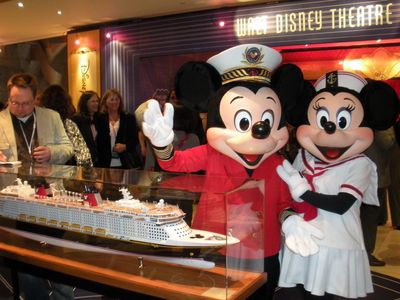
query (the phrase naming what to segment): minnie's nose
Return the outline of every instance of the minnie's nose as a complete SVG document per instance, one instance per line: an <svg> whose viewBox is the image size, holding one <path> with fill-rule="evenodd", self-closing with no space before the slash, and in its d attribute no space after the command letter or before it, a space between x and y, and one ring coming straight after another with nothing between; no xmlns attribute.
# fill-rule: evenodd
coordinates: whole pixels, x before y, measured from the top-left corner
<svg viewBox="0 0 400 300"><path fill-rule="evenodd" d="M329 121L325 123L323 127L326 132L326 133L331 134L332 134L336 131L336 127L335 123L334 123L330 121Z"/></svg>

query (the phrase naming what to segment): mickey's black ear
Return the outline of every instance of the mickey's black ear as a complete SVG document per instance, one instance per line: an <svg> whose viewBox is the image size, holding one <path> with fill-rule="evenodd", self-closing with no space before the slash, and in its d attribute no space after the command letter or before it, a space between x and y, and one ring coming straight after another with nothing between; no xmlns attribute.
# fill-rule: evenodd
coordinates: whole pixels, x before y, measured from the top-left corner
<svg viewBox="0 0 400 300"><path fill-rule="evenodd" d="M373 129L384 130L394 125L400 111L399 99L394 89L386 83L381 81L371 81L360 91L360 99L364 106L365 114L364 119L367 125Z"/></svg>
<svg viewBox="0 0 400 300"><path fill-rule="evenodd" d="M300 68L293 64L283 64L274 72L271 79L271 83L279 97L281 102L286 109L288 109L294 106L296 102L297 98L301 93L304 79L303 78L303 74Z"/></svg>
<svg viewBox="0 0 400 300"><path fill-rule="evenodd" d="M283 107L283 111L289 124L296 127L307 122L307 112L308 106L315 93L314 87L308 81L304 81L303 73L299 67L293 64L283 64L275 71L271 79L271 83L279 97Z"/></svg>
<svg viewBox="0 0 400 300"><path fill-rule="evenodd" d="M183 105L192 110L206 113L209 101L217 90L221 87L222 82L221 77L217 70L211 65L205 62L201 62L191 61L193 62L188 62L181 66L176 75L175 80L175 89L177 98Z"/></svg>
<svg viewBox="0 0 400 300"><path fill-rule="evenodd" d="M316 93L315 89L311 82L307 81L304 81L299 95L296 100L296 104L292 108L288 110L286 114L287 121L291 126L297 127L303 124L309 124L307 113L308 115L308 109L310 104Z"/></svg>

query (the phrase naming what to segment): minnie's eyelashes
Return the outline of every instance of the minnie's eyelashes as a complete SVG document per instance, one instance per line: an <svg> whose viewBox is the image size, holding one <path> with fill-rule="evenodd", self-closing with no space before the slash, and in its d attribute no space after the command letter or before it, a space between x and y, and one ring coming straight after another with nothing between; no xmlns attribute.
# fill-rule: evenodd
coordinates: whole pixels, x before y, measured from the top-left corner
<svg viewBox="0 0 400 300"><path fill-rule="evenodd" d="M354 105L350 104L344 109L350 112L354 111L356 107Z"/></svg>

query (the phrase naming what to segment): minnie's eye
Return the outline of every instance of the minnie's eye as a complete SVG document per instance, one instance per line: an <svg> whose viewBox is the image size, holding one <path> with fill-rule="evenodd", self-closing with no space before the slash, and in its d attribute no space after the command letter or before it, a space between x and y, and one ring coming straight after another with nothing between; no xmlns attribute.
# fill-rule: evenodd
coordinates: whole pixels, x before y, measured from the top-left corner
<svg viewBox="0 0 400 300"><path fill-rule="evenodd" d="M342 109L344 110L339 111L337 115L337 124L340 129L344 130L348 128L351 122L351 113L346 109Z"/></svg>
<svg viewBox="0 0 400 300"><path fill-rule="evenodd" d="M321 108L317 110L316 118L317 124L319 128L324 129L325 124L329 121L329 115L326 109Z"/></svg>
<svg viewBox="0 0 400 300"><path fill-rule="evenodd" d="M244 110L241 110L237 112L234 119L235 127L238 132L244 132L248 131L252 122L252 120L251 116L249 112Z"/></svg>
<svg viewBox="0 0 400 300"><path fill-rule="evenodd" d="M272 127L274 122L274 114L272 110L268 110L263 113L262 118L261 120L269 124L270 127Z"/></svg>

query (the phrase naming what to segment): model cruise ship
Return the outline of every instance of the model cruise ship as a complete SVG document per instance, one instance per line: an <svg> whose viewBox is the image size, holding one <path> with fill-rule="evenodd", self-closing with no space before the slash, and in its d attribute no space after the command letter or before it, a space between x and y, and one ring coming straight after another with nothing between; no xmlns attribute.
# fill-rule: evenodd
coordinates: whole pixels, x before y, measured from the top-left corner
<svg viewBox="0 0 400 300"><path fill-rule="evenodd" d="M84 194L69 192L51 185L52 196L48 197L46 192L37 191L27 183L17 179L15 184L8 186L0 191L0 216L26 222L104 237L139 243L149 244L154 246L199 248L204 247L222 247L240 242L236 238L211 232L192 229L184 220L185 213L177 206L168 204L161 199L155 203L140 201L133 198L128 189L121 187L122 199L116 201L102 200L99 194L91 193Z"/></svg>

